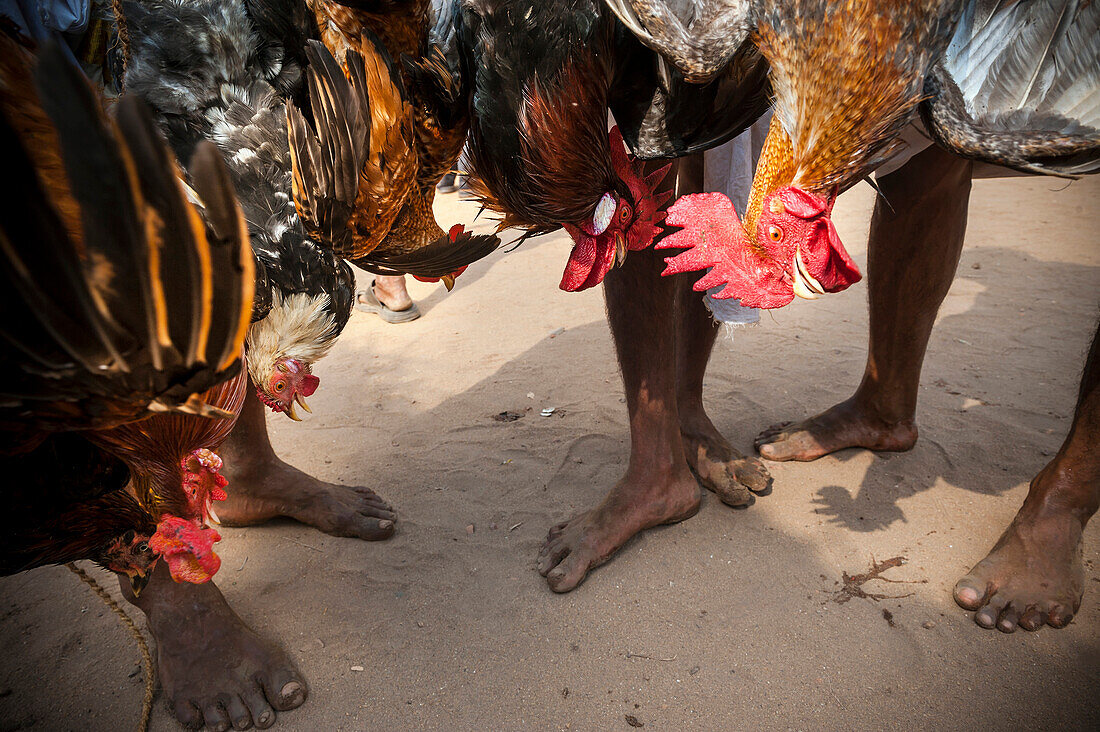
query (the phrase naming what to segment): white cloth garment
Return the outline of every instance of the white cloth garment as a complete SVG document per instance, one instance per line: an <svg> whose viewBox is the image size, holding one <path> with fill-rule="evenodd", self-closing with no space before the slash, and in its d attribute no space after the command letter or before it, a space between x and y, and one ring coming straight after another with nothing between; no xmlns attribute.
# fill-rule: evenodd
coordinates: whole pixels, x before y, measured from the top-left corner
<svg viewBox="0 0 1100 732"><path fill-rule="evenodd" d="M757 162L766 138L772 115L770 111L732 141L704 152L704 191L723 192L730 198L739 217L744 217ZM716 320L732 327L755 325L760 321L759 309L742 306L738 299L717 299L710 296L722 289L716 287L708 291L704 301Z"/></svg>

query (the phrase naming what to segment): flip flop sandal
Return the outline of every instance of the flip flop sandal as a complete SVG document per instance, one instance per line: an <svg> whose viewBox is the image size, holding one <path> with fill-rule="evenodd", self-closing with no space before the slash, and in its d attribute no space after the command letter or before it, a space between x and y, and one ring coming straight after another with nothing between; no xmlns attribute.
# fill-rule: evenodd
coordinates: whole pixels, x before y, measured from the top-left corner
<svg viewBox="0 0 1100 732"><path fill-rule="evenodd" d="M410 307L403 310L393 310L381 303L375 294L372 284L370 288L357 291L355 308L364 312L378 314L386 323L397 324L409 322L419 318L422 314L414 301Z"/></svg>

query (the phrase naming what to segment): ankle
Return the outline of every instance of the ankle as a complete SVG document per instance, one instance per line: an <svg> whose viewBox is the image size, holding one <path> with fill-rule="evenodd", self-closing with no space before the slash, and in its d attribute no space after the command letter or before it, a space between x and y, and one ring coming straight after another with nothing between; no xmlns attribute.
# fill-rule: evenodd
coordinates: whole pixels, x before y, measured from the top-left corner
<svg viewBox="0 0 1100 732"><path fill-rule="evenodd" d="M1080 471L1064 464L1059 456L1041 470L1032 481L1020 513L1033 518L1041 518L1073 516L1084 526L1100 507L1100 488L1081 479Z"/></svg>
<svg viewBox="0 0 1100 732"><path fill-rule="evenodd" d="M861 389L844 403L862 418L888 430L899 428L911 429L915 428L915 404L909 405L907 400L885 397L879 394L867 394Z"/></svg>

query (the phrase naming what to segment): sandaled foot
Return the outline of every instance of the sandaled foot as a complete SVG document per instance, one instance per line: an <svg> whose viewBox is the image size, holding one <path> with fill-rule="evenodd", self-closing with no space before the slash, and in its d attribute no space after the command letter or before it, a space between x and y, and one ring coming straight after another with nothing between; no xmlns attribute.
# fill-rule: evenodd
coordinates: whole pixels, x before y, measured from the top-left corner
<svg viewBox="0 0 1100 732"><path fill-rule="evenodd" d="M691 517L698 511L701 501L701 492L697 482L686 475L682 478L648 483L620 481L596 508L552 528L537 560L538 570L554 592L567 592L578 586L591 570L607 561L637 533L655 526L678 522Z"/></svg>
<svg viewBox="0 0 1100 732"><path fill-rule="evenodd" d="M685 455L690 466L701 484L714 493L727 505L737 507L749 504L752 499L752 494L765 495L771 490L772 478L763 463L757 458L743 456L722 437L708 420L697 429L682 428L681 433Z"/></svg>
<svg viewBox="0 0 1100 732"><path fill-rule="evenodd" d="M356 308L362 311L379 315L385 322L393 324L409 322L421 318L421 312L408 293L402 276L379 276L372 282L370 287L356 292Z"/></svg>
<svg viewBox="0 0 1100 732"><path fill-rule="evenodd" d="M856 447L879 451L905 451L911 449L917 438L917 428L911 419L891 424L869 414L852 398L829 409L821 414L798 423L785 422L768 428L757 437L753 443L762 458L775 461L810 461L842 449Z"/></svg>
<svg viewBox="0 0 1100 732"><path fill-rule="evenodd" d="M233 611L213 583L198 585L173 582L161 566L138 601L124 587L123 592L145 612L151 632L156 642L158 673L169 706L182 724L193 728L206 727L212 730L267 728L274 724L277 712L294 709L305 701L307 694L305 682L282 650L258 637Z"/></svg>
<svg viewBox="0 0 1100 732"><path fill-rule="evenodd" d="M1021 627L1027 630L1037 630L1045 624L1059 629L1068 624L1080 607L1083 593L1084 577L1081 554L1082 521L1067 508L1033 509L1026 504L989 554L955 585L954 594L956 602L965 609L975 611L974 620L981 627L1010 633Z"/></svg>
<svg viewBox="0 0 1100 732"><path fill-rule="evenodd" d="M217 506L218 517L226 526L243 526L259 524L277 517L288 517L332 535L354 537L370 541L386 539L394 534L396 514L386 502L369 488L351 487L321 481L271 456L262 460L227 462L225 472L230 482L228 499Z"/></svg>

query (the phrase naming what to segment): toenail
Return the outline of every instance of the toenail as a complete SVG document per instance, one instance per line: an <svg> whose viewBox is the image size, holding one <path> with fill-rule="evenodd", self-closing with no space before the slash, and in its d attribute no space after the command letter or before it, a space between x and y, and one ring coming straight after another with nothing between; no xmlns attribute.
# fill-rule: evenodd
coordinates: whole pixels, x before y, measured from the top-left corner
<svg viewBox="0 0 1100 732"><path fill-rule="evenodd" d="M378 524L379 528L385 530L392 528L395 524L389 520L381 520Z"/></svg>
<svg viewBox="0 0 1100 732"><path fill-rule="evenodd" d="M267 727L271 723L272 719L272 713L267 711L260 713L257 721L259 725Z"/></svg>
<svg viewBox="0 0 1100 732"><path fill-rule="evenodd" d="M302 693L302 687L298 682L292 681L286 684L282 689L280 693L282 699L287 702L290 702L296 699Z"/></svg>

